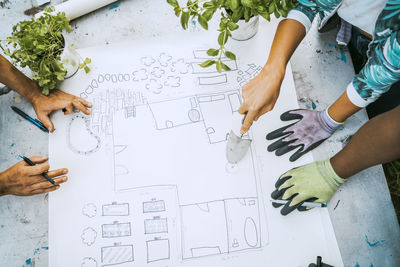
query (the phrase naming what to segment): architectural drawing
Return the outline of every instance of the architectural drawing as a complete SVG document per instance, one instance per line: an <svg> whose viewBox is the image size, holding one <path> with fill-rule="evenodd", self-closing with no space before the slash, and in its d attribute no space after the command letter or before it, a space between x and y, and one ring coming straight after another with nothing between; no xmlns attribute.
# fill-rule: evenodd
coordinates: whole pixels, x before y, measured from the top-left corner
<svg viewBox="0 0 400 267"><path fill-rule="evenodd" d="M155 201L143 202L143 213L162 212L166 210L165 206L165 202L162 200L157 200L159 201Z"/></svg>
<svg viewBox="0 0 400 267"><path fill-rule="evenodd" d="M258 65L252 64L248 64L246 69L241 69L237 71L237 75L236 79L239 85L242 86L246 84L247 83L259 73L262 69L262 67Z"/></svg>
<svg viewBox="0 0 400 267"><path fill-rule="evenodd" d="M85 205L82 209L82 214L90 218L91 218L95 217L97 213L97 209L96 205L92 203L89 203Z"/></svg>
<svg viewBox="0 0 400 267"><path fill-rule="evenodd" d="M111 224L103 224L102 227L102 237L105 238L113 238L130 236L132 235L131 228L131 223L129 222L123 223L115 222Z"/></svg>
<svg viewBox="0 0 400 267"><path fill-rule="evenodd" d="M91 130L90 119L89 117L83 115L77 114L72 117L68 125L67 138L67 143L69 148L74 152L81 155L89 155L98 151L101 145L101 140L99 136L98 136Z"/></svg>
<svg viewBox="0 0 400 267"><path fill-rule="evenodd" d="M88 257L86 257L82 260L81 267L98 267L97 262L94 258Z"/></svg>
<svg viewBox="0 0 400 267"><path fill-rule="evenodd" d="M184 259L208 256L212 255L227 254L238 251L261 248L260 222L260 216L256 197L252 198L232 199L186 205L181 206L182 222L182 253ZM199 229L198 221L202 221L201 225L202 229ZM199 235L195 234L199 231L205 234Z"/></svg>
<svg viewBox="0 0 400 267"><path fill-rule="evenodd" d="M116 245L112 246L104 247L101 248L101 252L102 266L106 266L120 264L134 261L134 252L133 245Z"/></svg>
<svg viewBox="0 0 400 267"><path fill-rule="evenodd" d="M129 203L123 203L119 204L115 202L111 203L113 204L106 204L102 206L102 216L129 216Z"/></svg>
<svg viewBox="0 0 400 267"><path fill-rule="evenodd" d="M264 58L248 54L248 50L265 49L266 42L257 46L251 40L244 42L231 42L228 48L237 51L237 60L230 60L223 54L222 59L232 70L219 73L213 68L201 68L198 64L209 58L204 48L214 46L183 39L179 42L149 42L138 40L129 45L121 45L83 49L80 54L92 58L94 66L88 75L74 75L60 86L69 93L83 97L94 104L89 117L77 112L66 117L58 112L52 116L59 132L50 136L50 157L52 166L67 166L74 178L61 192L50 194L49 217L49 240L51 247L49 266L64 267L76 266L85 267L115 266L196 267L212 266L225 267L242 267L247 263L253 267L305 265L305 257L292 248L302 246L308 255L318 254L326 257L325 226L319 212L311 212L305 216L292 214L282 224L280 215L265 200L277 175L293 166L265 151L265 131L281 123L274 110L254 125L248 135L253 141L246 156L236 164L230 164L225 157L227 138L242 102L241 87L259 72ZM290 74L286 75L278 108L295 109L296 96ZM282 241L276 238L277 231L282 239L291 241L284 244L293 253L293 257L277 257ZM58 231L60 227L72 221L67 231ZM60 157L60 151L67 152L68 157ZM259 34L256 39L266 36Z"/></svg>
<svg viewBox="0 0 400 267"><path fill-rule="evenodd" d="M96 240L97 234L97 233L92 227L88 227L84 229L81 235L82 243L88 246L89 246L93 245Z"/></svg>
<svg viewBox="0 0 400 267"><path fill-rule="evenodd" d="M165 260L169 260L170 258L170 244L168 239L156 239L154 240L150 240L146 241L147 255L147 263L148 263Z"/></svg>
<svg viewBox="0 0 400 267"><path fill-rule="evenodd" d="M153 219L146 219L144 220L144 224L145 234L151 234L164 233L168 233L168 222L167 218L154 217Z"/></svg>

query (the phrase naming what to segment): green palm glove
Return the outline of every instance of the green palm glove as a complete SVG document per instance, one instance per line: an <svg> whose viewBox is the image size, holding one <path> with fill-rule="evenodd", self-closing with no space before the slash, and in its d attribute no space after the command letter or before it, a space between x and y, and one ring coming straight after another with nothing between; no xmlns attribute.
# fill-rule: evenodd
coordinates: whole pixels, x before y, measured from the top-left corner
<svg viewBox="0 0 400 267"><path fill-rule="evenodd" d="M326 160L314 162L297 168L292 169L280 176L275 185L276 190L271 193L271 198L276 199L289 200L281 210L281 215L286 215L297 208L300 211L308 210L309 208L301 206L303 202L313 202L324 203L328 202L341 184L346 180L338 176L332 167L329 159ZM279 207L284 204L272 203L275 208Z"/></svg>

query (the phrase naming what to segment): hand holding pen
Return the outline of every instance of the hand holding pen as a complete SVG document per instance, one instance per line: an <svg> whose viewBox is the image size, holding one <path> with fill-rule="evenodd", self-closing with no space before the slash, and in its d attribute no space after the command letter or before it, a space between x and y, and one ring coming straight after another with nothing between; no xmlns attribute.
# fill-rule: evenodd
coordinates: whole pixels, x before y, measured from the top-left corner
<svg viewBox="0 0 400 267"><path fill-rule="evenodd" d="M58 189L62 183L66 182L68 170L64 168L49 171L50 166L49 165L47 156L46 158L35 156L30 158L30 161L35 164L35 166L31 166L24 161L21 161L5 171L0 173L0 196L9 194L21 196L26 196L50 192ZM44 177L44 173L58 185L55 186Z"/></svg>

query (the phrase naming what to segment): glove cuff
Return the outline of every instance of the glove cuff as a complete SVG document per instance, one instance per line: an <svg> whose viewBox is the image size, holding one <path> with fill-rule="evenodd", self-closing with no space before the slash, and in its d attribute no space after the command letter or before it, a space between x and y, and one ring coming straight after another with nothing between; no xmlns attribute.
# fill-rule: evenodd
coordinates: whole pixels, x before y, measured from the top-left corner
<svg viewBox="0 0 400 267"><path fill-rule="evenodd" d="M337 190L339 186L345 182L345 179L342 178L337 175L332 166L329 159L326 160L317 162L317 167L321 175L329 186L335 191Z"/></svg>
<svg viewBox="0 0 400 267"><path fill-rule="evenodd" d="M338 128L342 125L345 123L343 123L337 122L331 118L329 114L327 109L318 112L321 123L326 131L331 134L333 134L336 130Z"/></svg>

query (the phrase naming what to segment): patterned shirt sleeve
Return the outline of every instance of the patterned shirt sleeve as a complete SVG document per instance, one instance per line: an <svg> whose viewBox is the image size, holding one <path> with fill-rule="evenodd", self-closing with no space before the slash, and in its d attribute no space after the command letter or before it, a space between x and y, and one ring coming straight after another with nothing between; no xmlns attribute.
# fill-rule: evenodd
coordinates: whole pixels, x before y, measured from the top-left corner
<svg viewBox="0 0 400 267"><path fill-rule="evenodd" d="M397 3L397 9L393 9L391 5L387 5L379 17L376 24L374 36L374 41L370 44L368 54L368 61L360 72L353 79L347 88L347 94L352 103L360 107L364 107L378 99L384 93L390 89L393 84L400 80L400 15L400 4L398 0ZM391 2L396 2L396 1L388 1L388 4Z"/></svg>
<svg viewBox="0 0 400 267"><path fill-rule="evenodd" d="M287 18L296 20L303 24L307 33L311 26L312 22L317 14L320 21L325 21L331 17L339 6L342 0L299 0L298 5L289 12Z"/></svg>

